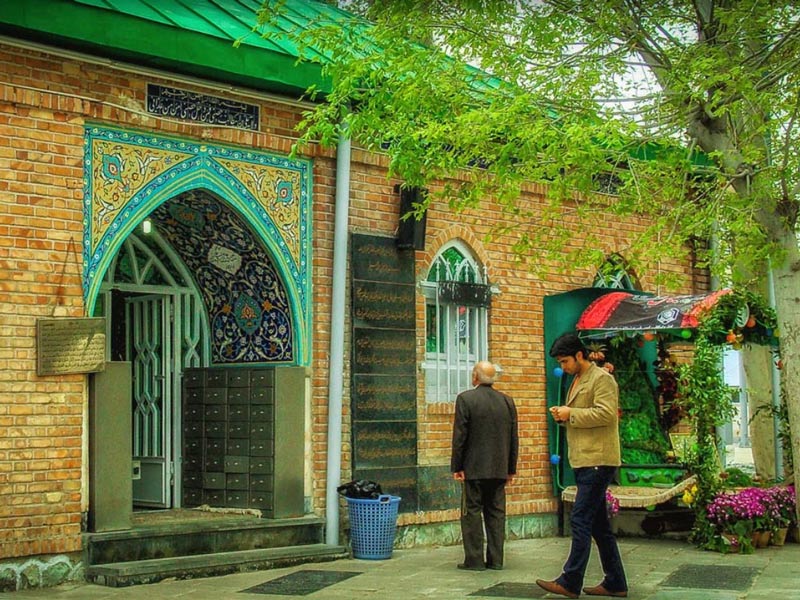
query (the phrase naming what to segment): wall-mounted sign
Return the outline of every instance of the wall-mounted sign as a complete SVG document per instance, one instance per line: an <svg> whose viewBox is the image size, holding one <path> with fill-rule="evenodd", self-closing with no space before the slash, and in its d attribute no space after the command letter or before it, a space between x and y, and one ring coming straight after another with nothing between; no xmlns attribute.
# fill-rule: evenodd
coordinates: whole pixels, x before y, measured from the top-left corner
<svg viewBox="0 0 800 600"><path fill-rule="evenodd" d="M213 125L220 125L257 131L259 127L259 109L257 105L248 104L224 98L206 95L176 88L168 87L152 84L147 84L147 113L171 118Z"/></svg>
<svg viewBox="0 0 800 600"><path fill-rule="evenodd" d="M352 276L354 280L379 281L395 284L415 284L414 265L415 267L414 253L404 252L398 252L395 240L391 238L361 234L352 234L351 239L351 258Z"/></svg>
<svg viewBox="0 0 800 600"><path fill-rule="evenodd" d="M399 250L392 238L359 234L353 234L351 238L352 292L352 391L351 396L353 453L352 458L354 477L373 476L384 486L384 492L402 496L401 512L417 511L416 486L417 439L416 393L416 297L414 253Z"/></svg>
<svg viewBox="0 0 800 600"><path fill-rule="evenodd" d="M416 466L417 452L417 434L415 421L373 421L369 422L357 422L353 423L354 435L353 459L358 468L373 468L411 466Z"/></svg>
<svg viewBox="0 0 800 600"><path fill-rule="evenodd" d="M105 318L54 318L37 320L37 372L38 376L98 372L104 370L106 358Z"/></svg>
<svg viewBox="0 0 800 600"><path fill-rule="evenodd" d="M371 327L405 329L414 329L416 323L415 302L415 286L410 284L399 284L358 280L354 278L352 289L353 318L355 327Z"/></svg>
<svg viewBox="0 0 800 600"><path fill-rule="evenodd" d="M412 421L416 419L416 375L378 374L354 374L351 392L353 415L354 421L376 421L407 420Z"/></svg>

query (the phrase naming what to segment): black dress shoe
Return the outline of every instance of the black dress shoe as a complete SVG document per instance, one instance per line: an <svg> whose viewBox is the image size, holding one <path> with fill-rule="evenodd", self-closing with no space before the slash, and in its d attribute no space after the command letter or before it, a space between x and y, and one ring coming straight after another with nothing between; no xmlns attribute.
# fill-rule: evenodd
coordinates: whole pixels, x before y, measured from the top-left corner
<svg viewBox="0 0 800 600"><path fill-rule="evenodd" d="M485 567L482 565L475 565L475 566L464 564L466 563L458 563L457 568L462 570L479 571L484 571Z"/></svg>
<svg viewBox="0 0 800 600"><path fill-rule="evenodd" d="M568 598L575 599L579 598L579 594L569 591L556 581L549 581L540 579L536 579L536 584L540 587L548 592L564 596Z"/></svg>
<svg viewBox="0 0 800 600"><path fill-rule="evenodd" d="M503 566L502 565L490 564L488 563L485 565L487 569L496 570L503 570Z"/></svg>

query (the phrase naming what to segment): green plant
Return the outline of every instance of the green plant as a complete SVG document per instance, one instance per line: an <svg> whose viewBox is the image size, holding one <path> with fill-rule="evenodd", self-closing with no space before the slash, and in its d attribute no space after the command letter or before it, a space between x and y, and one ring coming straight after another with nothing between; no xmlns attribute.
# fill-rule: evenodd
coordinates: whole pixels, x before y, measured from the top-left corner
<svg viewBox="0 0 800 600"><path fill-rule="evenodd" d="M777 317L774 310L759 296L750 291L738 289L719 297L713 307L702 315L699 334L706 338L710 343L718 345L729 344L736 348L744 344L773 345L777 343Z"/></svg>
<svg viewBox="0 0 800 600"><path fill-rule="evenodd" d="M753 478L747 473L738 468L733 467L727 469L721 478L723 482L723 487L727 489L742 487L748 487L753 486Z"/></svg>
<svg viewBox="0 0 800 600"><path fill-rule="evenodd" d="M614 366L614 374L619 387L621 415L620 422L620 438L623 464L659 464L665 462L668 443L658 418L655 390L646 373L645 366L640 357L637 340L623 334L611 338L609 348L605 350L605 356Z"/></svg>
<svg viewBox="0 0 800 600"><path fill-rule="evenodd" d="M694 542L704 546L712 541L713 530L705 526L705 509L722 485L719 476L719 461L716 445L716 426L731 417L733 411L729 392L720 372L721 348L711 343L705 336L699 335L696 342L694 360L689 364L678 367L680 404L694 423L697 444L687 452L687 462L691 471L696 475L698 482L698 491L695 497L696 524L691 537Z"/></svg>
<svg viewBox="0 0 800 600"><path fill-rule="evenodd" d="M775 344L777 319L774 311L758 296L748 291L736 290L719 297L714 305L698 317L699 325L696 335L694 361L678 368L678 401L691 419L695 429L697 445L690 454L689 463L699 482L694 506L696 518L691 540L704 547L715 546L719 549L731 541L720 537L721 532L710 526L706 511L723 485L720 475L720 462L718 457L716 427L730 421L733 414L732 397L722 375L722 344L738 346L744 343ZM738 535L747 533L743 531L735 534L739 537L739 551L747 551L749 541ZM749 525L736 525L740 528L753 526Z"/></svg>

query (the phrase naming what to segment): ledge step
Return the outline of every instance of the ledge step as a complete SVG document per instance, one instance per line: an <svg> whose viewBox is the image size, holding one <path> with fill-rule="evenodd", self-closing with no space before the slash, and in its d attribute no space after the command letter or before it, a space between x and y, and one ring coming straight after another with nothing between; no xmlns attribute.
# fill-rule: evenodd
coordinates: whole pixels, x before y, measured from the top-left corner
<svg viewBox="0 0 800 600"><path fill-rule="evenodd" d="M321 544L307 544L307 545L226 552L103 564L86 567L85 579L95 584L113 587L122 587L141 584L153 583L167 579L185 579L217 576L240 572L280 568L308 563L326 562L350 557L346 547Z"/></svg>
<svg viewBox="0 0 800 600"><path fill-rule="evenodd" d="M84 543L87 565L92 566L192 555L203 555L247 550L299 546L322 543L324 539L324 521L317 517L304 517L288 519L272 520L233 517L216 520L177 521L140 526L127 530L85 534Z"/></svg>

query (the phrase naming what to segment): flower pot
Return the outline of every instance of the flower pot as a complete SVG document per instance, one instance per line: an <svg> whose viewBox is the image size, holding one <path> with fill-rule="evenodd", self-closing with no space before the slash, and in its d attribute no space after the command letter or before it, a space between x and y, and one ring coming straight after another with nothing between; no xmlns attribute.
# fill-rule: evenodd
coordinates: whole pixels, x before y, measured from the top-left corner
<svg viewBox="0 0 800 600"><path fill-rule="evenodd" d="M752 543L754 548L765 548L768 546L771 534L771 531L756 531L751 535Z"/></svg>
<svg viewBox="0 0 800 600"><path fill-rule="evenodd" d="M771 545L779 546L783 546L786 540L788 532L788 528L779 528L772 532L770 540Z"/></svg>

